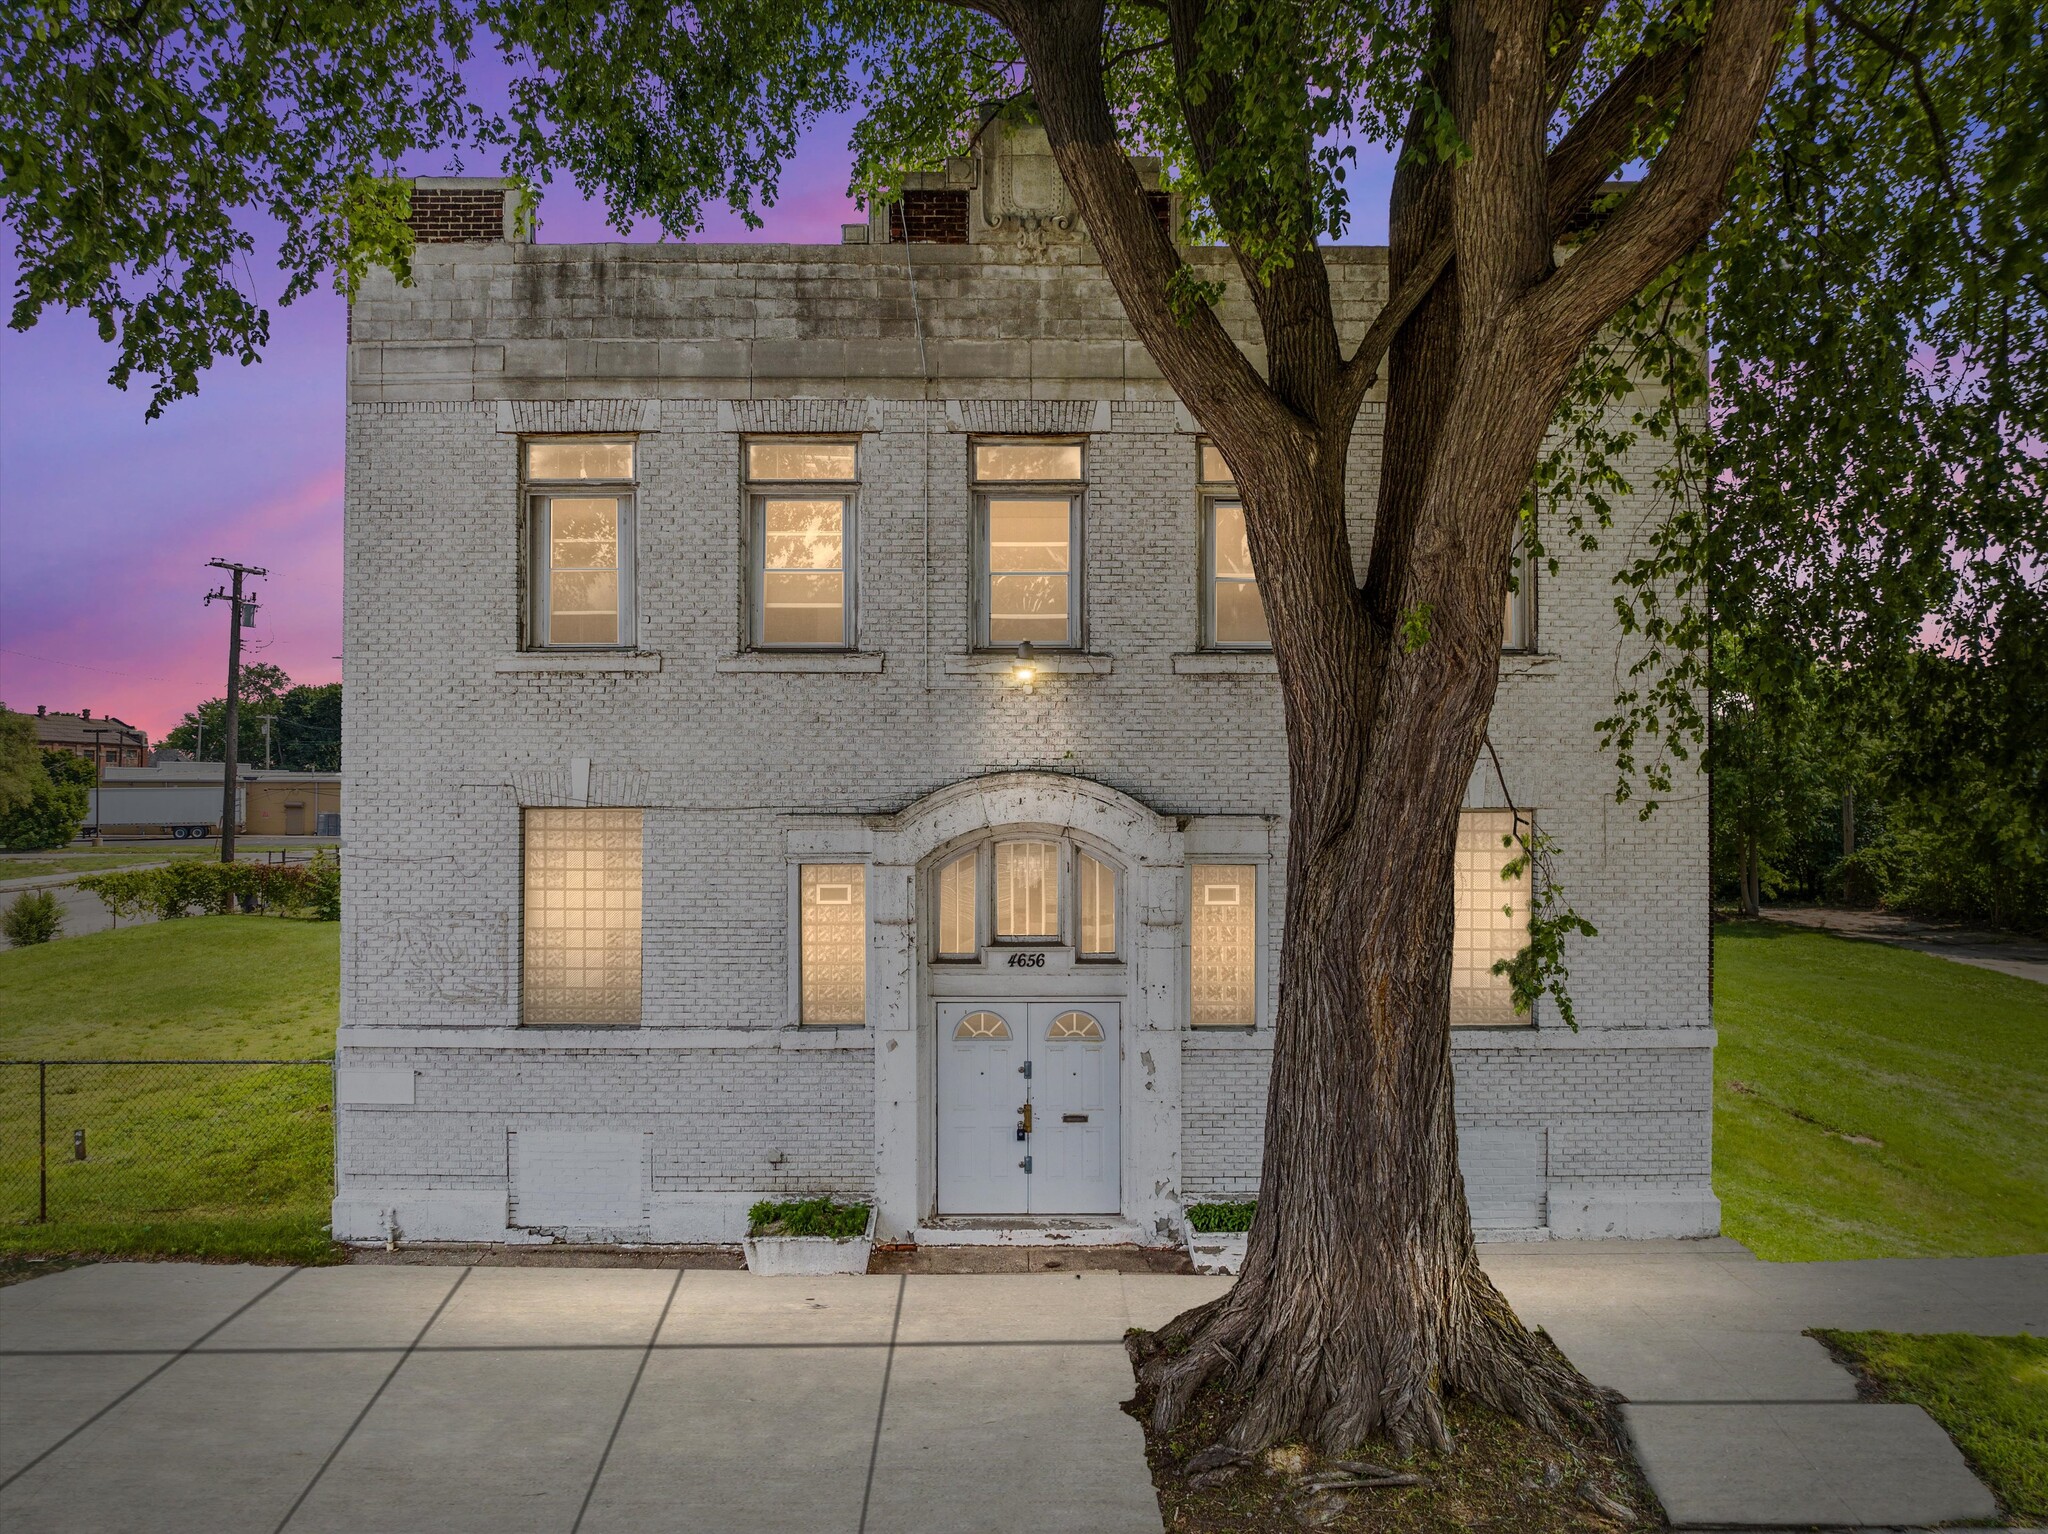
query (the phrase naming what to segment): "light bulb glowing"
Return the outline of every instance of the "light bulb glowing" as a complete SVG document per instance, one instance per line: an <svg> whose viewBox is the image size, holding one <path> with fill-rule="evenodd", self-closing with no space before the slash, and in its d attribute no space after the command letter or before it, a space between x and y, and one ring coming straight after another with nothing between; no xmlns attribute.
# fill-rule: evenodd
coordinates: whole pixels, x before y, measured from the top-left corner
<svg viewBox="0 0 2048 1534"><path fill-rule="evenodd" d="M1013 679L1020 685L1029 688L1035 680L1036 670L1032 646L1028 640L1018 644L1016 660L1012 669Z"/></svg>

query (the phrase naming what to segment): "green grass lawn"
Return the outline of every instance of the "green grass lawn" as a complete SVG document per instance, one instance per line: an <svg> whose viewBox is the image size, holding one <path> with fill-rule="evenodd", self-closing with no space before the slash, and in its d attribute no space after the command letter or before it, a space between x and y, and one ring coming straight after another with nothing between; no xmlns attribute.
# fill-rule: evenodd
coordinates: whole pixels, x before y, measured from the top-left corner
<svg viewBox="0 0 2048 1534"><path fill-rule="evenodd" d="M325 1231L332 1172L331 1082L326 1067L103 1067L66 1061L310 1059L332 1055L338 1010L338 924L267 917L184 918L0 953L0 1059L56 1061L47 1072L49 1223L37 1223L37 1072L30 1066L0 1066L0 1253L69 1251L322 1260L331 1249ZM85 1133L85 1160L74 1157L74 1130Z"/></svg>
<svg viewBox="0 0 2048 1534"><path fill-rule="evenodd" d="M1720 1047L1716 1051L1714 1181L1726 1231L1769 1260L2048 1252L2048 986L1916 953L1767 923L1743 923L1716 929L1714 1000Z"/></svg>
<svg viewBox="0 0 2048 1534"><path fill-rule="evenodd" d="M1920 1405L1942 1425L2015 1521L2033 1522L2048 1519L2048 1339L2026 1336L1988 1337L1956 1334L1912 1335L1894 1333L1821 1331L1815 1334L1877 1385L1887 1399Z"/></svg>
<svg viewBox="0 0 2048 1534"><path fill-rule="evenodd" d="M43 856L0 856L0 880L82 873L150 864L188 858L218 855L189 849L147 851L82 852Z"/></svg>

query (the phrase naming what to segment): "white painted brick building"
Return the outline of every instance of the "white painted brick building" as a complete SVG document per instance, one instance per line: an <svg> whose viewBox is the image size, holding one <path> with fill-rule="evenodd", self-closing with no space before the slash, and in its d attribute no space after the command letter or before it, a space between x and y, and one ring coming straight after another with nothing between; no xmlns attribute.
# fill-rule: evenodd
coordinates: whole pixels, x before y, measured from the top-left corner
<svg viewBox="0 0 2048 1534"><path fill-rule="evenodd" d="M1130 330L1033 143L1009 141L913 189L909 228L969 243L886 242L882 219L842 246L546 245L491 238L495 182L421 182L414 287L373 279L353 307L348 363L345 911L336 1234L344 1239L733 1241L755 1198L824 1192L875 1200L883 1236L972 1241L1053 1221L1123 1239L1162 1240L1180 1203L1256 1190L1284 883L1285 768L1271 656L1249 643L1226 484ZM1572 947L1576 1036L1547 1009L1515 1019L1487 966L1514 945L1487 914L1525 893L1461 874L1457 1083L1464 1169L1481 1227L1585 1235L1713 1231L1704 788L1688 779L1650 822L1613 803L1594 732L1626 659L1609 600L1626 524L1594 555L1567 549L1515 622L1491 731L1513 799L1562 844L1557 874L1603 936ZM1384 252L1342 247L1327 254L1348 341L1384 295ZM1469 791L1468 866L1495 865L1505 797L1488 764ZM1350 467L1361 562L1374 499L1379 414L1367 406ZM1234 292L1223 314L1250 346L1250 309ZM1229 279L1223 252L1191 252L1195 264ZM1016 635L1037 636L1020 683Z"/></svg>

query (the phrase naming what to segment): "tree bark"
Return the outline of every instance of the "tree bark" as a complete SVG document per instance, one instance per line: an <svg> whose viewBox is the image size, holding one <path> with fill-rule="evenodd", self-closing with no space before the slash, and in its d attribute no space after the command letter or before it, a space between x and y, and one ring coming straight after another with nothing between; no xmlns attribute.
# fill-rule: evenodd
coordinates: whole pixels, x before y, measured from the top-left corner
<svg viewBox="0 0 2048 1534"><path fill-rule="evenodd" d="M1234 1289L1153 1335L1142 1363L1157 1427L1172 1428L1200 1390L1217 1385L1242 1399L1228 1440L1247 1449L1296 1438L1339 1450L1382 1430L1399 1443L1447 1444L1444 1398L1463 1394L1546 1430L1591 1413L1598 1393L1535 1344L1479 1266L1457 1155L1449 1018L1456 822L1494 698L1515 516L1573 361L1616 309L1704 234L1762 105L1788 0L1720 0L1703 40L1632 65L1550 154L1544 145L1560 67L1546 45L1547 8L1516 0L1448 0L1438 87L1469 150L1458 165L1403 160L1392 211L1390 310L1349 359L1339 345L1323 263L1312 245L1277 275L1244 268L1266 347L1262 377L1211 312L1168 302L1179 256L1151 218L1102 89L1102 0L973 0L1017 36L1056 160L1127 315L1165 377L1234 467L1280 678L1290 776L1285 924L1258 1218ZM1363 584L1355 577L1343 487L1357 412L1387 344L1392 367L1373 546ZM1558 233L1683 81L1679 124L1644 185L1559 269L1552 264ZM1194 56L1199 0L1166 0L1163 13L1177 62ZM1197 158L1218 123L1214 105L1188 111Z"/></svg>

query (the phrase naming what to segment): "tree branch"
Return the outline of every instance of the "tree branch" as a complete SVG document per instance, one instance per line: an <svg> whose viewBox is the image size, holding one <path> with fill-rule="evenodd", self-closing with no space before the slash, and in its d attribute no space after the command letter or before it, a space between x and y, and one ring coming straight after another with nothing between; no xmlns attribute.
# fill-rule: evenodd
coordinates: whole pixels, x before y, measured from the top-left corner
<svg viewBox="0 0 2048 1534"><path fill-rule="evenodd" d="M1577 254L1530 292L1517 309L1532 326L1534 338L1551 359L1568 362L1619 308L1707 233L1720 207L1728 178L1747 149L1777 70L1791 0L1721 0L1711 17L1678 123L1643 183Z"/></svg>

